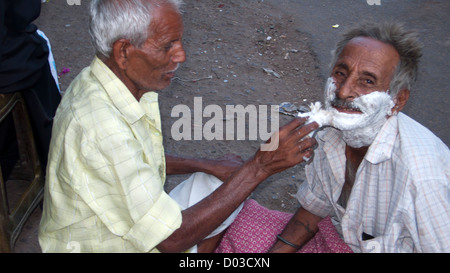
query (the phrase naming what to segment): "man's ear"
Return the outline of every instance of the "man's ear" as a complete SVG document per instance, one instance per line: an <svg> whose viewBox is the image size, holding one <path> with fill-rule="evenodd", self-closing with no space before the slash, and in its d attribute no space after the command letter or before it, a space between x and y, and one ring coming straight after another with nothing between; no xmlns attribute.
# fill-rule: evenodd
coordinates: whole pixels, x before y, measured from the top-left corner
<svg viewBox="0 0 450 273"><path fill-rule="evenodd" d="M131 51L134 48L130 41L126 39L120 39L115 42L114 43L112 47L112 56L115 62L120 69L125 70L128 64L128 58Z"/></svg>
<svg viewBox="0 0 450 273"><path fill-rule="evenodd" d="M394 109L393 107L392 112L400 112L405 106L409 98L410 92L408 89L403 89L399 91L394 100L395 104Z"/></svg>

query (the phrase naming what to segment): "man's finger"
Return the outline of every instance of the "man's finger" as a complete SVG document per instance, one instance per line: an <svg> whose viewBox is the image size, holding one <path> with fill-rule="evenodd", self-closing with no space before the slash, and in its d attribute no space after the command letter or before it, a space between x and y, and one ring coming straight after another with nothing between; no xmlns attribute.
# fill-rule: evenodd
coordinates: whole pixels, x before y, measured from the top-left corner
<svg viewBox="0 0 450 273"><path fill-rule="evenodd" d="M291 131L297 128L298 127L302 126L306 122L308 118L306 117L299 117L295 118L287 124L281 128L288 131Z"/></svg>
<svg viewBox="0 0 450 273"><path fill-rule="evenodd" d="M316 145L317 143L317 141L313 138L306 138L298 143L299 152L302 153L309 149L310 149Z"/></svg>
<svg viewBox="0 0 450 273"><path fill-rule="evenodd" d="M298 128L297 129L297 134L299 139L301 139L306 136L313 131L317 129L318 129L319 125L315 122L313 122L306 125L302 126Z"/></svg>

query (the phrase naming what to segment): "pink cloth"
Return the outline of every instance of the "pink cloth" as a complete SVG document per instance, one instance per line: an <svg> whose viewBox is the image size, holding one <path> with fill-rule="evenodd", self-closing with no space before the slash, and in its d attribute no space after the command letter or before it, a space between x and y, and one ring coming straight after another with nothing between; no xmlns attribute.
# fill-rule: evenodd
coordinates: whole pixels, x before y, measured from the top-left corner
<svg viewBox="0 0 450 273"><path fill-rule="evenodd" d="M230 226L226 232L221 242L214 253L266 253L277 240L276 236L281 233L288 222L291 218L293 214L268 209L260 205L253 199L246 201L243 208L235 220ZM329 217L325 217L319 224L319 232L297 253L352 253L351 248L341 239Z"/></svg>

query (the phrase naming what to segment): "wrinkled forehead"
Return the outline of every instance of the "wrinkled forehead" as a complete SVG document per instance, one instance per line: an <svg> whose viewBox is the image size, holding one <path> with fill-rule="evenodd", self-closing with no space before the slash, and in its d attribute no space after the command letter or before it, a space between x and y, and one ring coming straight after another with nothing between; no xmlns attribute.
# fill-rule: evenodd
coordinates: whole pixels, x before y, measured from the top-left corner
<svg viewBox="0 0 450 273"><path fill-rule="evenodd" d="M399 62L400 58L398 52L392 45L367 37L355 37L348 42L340 54L335 65L344 65L351 68L352 66L365 69L372 68L378 70L384 76L391 76Z"/></svg>
<svg viewBox="0 0 450 273"><path fill-rule="evenodd" d="M149 27L150 36L157 36L166 35L169 33L176 33L183 34L183 23L181 14L176 7L169 3L164 3L159 5L153 9L152 16L152 22Z"/></svg>

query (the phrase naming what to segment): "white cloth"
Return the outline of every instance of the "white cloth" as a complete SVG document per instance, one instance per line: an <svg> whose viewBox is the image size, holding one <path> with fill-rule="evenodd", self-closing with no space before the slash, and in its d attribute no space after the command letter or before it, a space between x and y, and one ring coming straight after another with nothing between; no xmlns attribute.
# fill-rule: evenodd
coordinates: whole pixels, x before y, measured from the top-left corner
<svg viewBox="0 0 450 273"><path fill-rule="evenodd" d="M182 182L173 189L168 195L172 198L178 203L182 210L186 209L194 205L209 195L219 187L223 182L214 176L202 172L198 172L193 174L186 180ZM226 229L232 223L239 213L243 206L243 202L224 222L209 235L204 239L210 238L218 234ZM196 252L196 246L189 251L192 252Z"/></svg>
<svg viewBox="0 0 450 273"><path fill-rule="evenodd" d="M341 140L342 133L334 128L328 128L318 133L317 139L319 146L315 153L313 162L306 167L307 182L303 183L296 195L302 206L312 213L323 217L330 215L341 232L345 241L356 252L450 252L450 192L449 188L450 172L450 153L448 148L443 142L427 129L402 113L389 118L376 137L359 167L346 210L337 203L345 178L345 143ZM376 237L370 240L362 240L362 232Z"/></svg>
<svg viewBox="0 0 450 273"><path fill-rule="evenodd" d="M48 60L51 72L52 75L55 81L57 87L60 93L61 93L58 77L56 70L56 65L52 51L51 44L48 38L45 34L45 33L38 29L37 32L38 34L46 40L48 47L49 51Z"/></svg>

